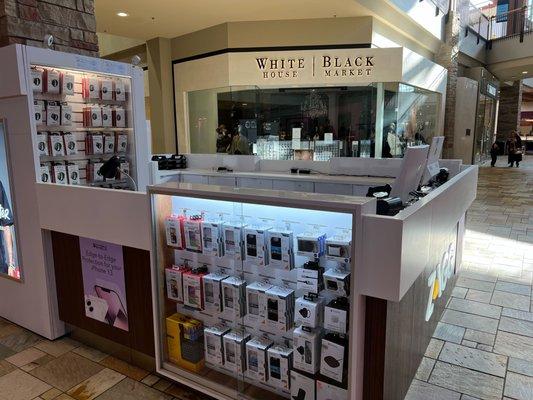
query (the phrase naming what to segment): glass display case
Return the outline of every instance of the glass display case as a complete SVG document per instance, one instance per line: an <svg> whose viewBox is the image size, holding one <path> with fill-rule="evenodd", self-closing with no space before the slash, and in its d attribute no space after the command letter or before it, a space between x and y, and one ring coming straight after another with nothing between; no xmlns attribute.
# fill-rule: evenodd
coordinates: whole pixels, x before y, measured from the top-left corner
<svg viewBox="0 0 533 400"><path fill-rule="evenodd" d="M374 205L372 199L286 192L283 197L276 191L184 184L167 184L150 188L154 233L153 270L156 335L156 355L158 372L219 398L272 399L348 399L351 385L353 314L350 310L354 296L355 230L363 208Z"/></svg>

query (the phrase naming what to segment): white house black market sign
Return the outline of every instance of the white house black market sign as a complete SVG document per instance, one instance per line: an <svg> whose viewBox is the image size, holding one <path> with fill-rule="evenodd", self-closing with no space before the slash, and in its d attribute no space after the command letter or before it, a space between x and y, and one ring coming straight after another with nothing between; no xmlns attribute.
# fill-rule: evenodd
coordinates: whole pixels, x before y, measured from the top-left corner
<svg viewBox="0 0 533 400"><path fill-rule="evenodd" d="M304 57L289 57L285 58L281 57L276 58L266 57L256 57L256 64L264 80L289 79L297 79L310 68L312 77L320 76L325 78L332 77L369 77L373 73L375 60L374 56L353 56L341 57L335 56L324 55L306 58Z"/></svg>

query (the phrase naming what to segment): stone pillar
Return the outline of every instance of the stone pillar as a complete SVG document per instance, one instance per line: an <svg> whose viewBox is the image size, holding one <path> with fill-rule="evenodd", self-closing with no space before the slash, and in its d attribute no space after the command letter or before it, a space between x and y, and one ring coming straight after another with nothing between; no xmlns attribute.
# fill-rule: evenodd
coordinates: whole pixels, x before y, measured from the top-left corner
<svg viewBox="0 0 533 400"><path fill-rule="evenodd" d="M43 38L50 33L54 38L54 50L94 56L98 56L98 41L96 33L96 24L94 12L94 0L0 0L0 46L18 43L39 47L44 47Z"/></svg>
<svg viewBox="0 0 533 400"><path fill-rule="evenodd" d="M444 41L441 45L439 50L435 57L435 61L447 69L448 73L446 93L446 98L443 134L445 137L443 148L443 158L453 158L455 115L456 91L459 63L458 62L460 35L461 28L459 16L456 11L450 10L447 23L445 24Z"/></svg>
<svg viewBox="0 0 533 400"><path fill-rule="evenodd" d="M500 87L500 92L498 116L497 135L497 140L505 140L512 131L520 131L520 117L522 98L523 85L521 81L515 81L512 86L502 83Z"/></svg>
<svg viewBox="0 0 533 400"><path fill-rule="evenodd" d="M174 114L174 90L172 76L172 63L170 39L160 38L148 40L146 44L147 53L148 75L150 95L150 120L152 136L152 151L154 154L159 153L176 153L176 136Z"/></svg>

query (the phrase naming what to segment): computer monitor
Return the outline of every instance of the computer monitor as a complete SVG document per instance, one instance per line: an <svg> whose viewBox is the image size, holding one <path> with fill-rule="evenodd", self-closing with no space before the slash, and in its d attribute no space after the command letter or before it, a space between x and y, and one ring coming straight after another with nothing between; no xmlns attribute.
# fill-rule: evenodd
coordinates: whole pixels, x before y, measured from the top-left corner
<svg viewBox="0 0 533 400"><path fill-rule="evenodd" d="M410 192L417 190L424 172L430 147L429 145L422 145L418 146L408 147L404 156L399 174L393 183L390 197L399 197L405 204L410 198Z"/></svg>

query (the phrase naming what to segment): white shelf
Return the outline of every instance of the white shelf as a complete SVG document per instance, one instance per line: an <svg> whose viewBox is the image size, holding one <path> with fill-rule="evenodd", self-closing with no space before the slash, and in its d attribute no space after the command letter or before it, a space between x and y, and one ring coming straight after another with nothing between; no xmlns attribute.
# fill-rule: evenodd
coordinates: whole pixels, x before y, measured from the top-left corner
<svg viewBox="0 0 533 400"><path fill-rule="evenodd" d="M54 156L40 156L40 162L51 162L72 161L78 161L98 159L102 159L102 158L106 159L110 158L115 155L118 157L125 157L128 155L125 153L115 153L111 154L101 154L97 155L79 154L74 155Z"/></svg>

